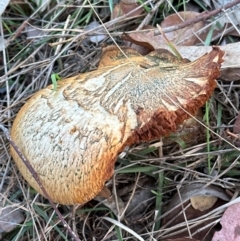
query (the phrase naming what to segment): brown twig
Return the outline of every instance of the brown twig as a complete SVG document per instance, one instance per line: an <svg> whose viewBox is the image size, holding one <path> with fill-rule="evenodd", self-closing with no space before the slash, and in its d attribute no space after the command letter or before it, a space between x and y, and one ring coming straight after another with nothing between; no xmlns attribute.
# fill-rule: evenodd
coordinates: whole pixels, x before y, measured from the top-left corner
<svg viewBox="0 0 240 241"><path fill-rule="evenodd" d="M193 19L187 20L177 25L171 26L172 27L163 28L164 33L170 32L181 29L188 26L196 23L209 18L219 13L224 9L225 10L232 7L237 4L240 3L240 0L236 0L222 6L221 7L210 12L204 12L197 17ZM155 35L159 35L161 34L158 29L154 33Z"/></svg>
<svg viewBox="0 0 240 241"><path fill-rule="evenodd" d="M72 237L75 241L81 241L73 231L64 219L62 215L50 197L39 178L38 174L36 172L30 163L25 157L18 147L12 139L7 128L0 124L0 128L4 133L6 137L9 141L13 148L19 156L30 172L38 184L42 191L44 195L49 201L51 205L57 214L63 225L68 231Z"/></svg>

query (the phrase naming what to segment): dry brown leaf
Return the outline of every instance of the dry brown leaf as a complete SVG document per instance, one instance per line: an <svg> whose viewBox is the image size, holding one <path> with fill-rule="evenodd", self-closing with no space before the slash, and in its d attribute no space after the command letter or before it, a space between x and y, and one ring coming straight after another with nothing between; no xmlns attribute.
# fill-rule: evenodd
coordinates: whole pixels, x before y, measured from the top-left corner
<svg viewBox="0 0 240 241"><path fill-rule="evenodd" d="M129 34L123 33L122 38L124 40L128 42L132 42L131 47L132 48L137 51L141 54L143 55L147 54L155 49L149 41L149 34L151 38L155 30L155 28L151 26L146 26L143 28L144 32L145 33L140 33L142 34L136 32L136 33Z"/></svg>
<svg viewBox="0 0 240 241"><path fill-rule="evenodd" d="M148 41L147 38L145 40L144 37L145 34L141 35L135 35L135 39L131 38L128 34L123 33L122 38L122 39L126 40L127 44L129 42L131 42L131 47L139 53L143 55L145 55L154 50L153 46L146 41ZM148 30L154 30L156 29L152 26L148 25L145 26L141 29L145 31ZM147 31L146 33L148 33Z"/></svg>
<svg viewBox="0 0 240 241"><path fill-rule="evenodd" d="M165 34L168 39L172 42L177 45L179 43L184 46L190 46L195 44L198 39L193 33L203 28L204 24L203 22L199 22L195 24L175 31L173 31ZM149 47L149 45L152 46L157 46L164 45L167 43L166 42L162 35L154 35L154 32L157 28L152 28L154 31L140 32L142 33L132 33L127 35L125 34L123 35L123 39L130 41L133 43L137 44L137 43L142 46ZM163 28L168 27L181 23L182 21L192 19L199 15L199 13L185 11L187 12L179 12L178 14L174 14L167 17L164 20L161 24L162 29Z"/></svg>
<svg viewBox="0 0 240 241"><path fill-rule="evenodd" d="M237 68L225 68L221 70L221 79L228 81L233 81L240 80L240 67L235 67Z"/></svg>
<svg viewBox="0 0 240 241"><path fill-rule="evenodd" d="M202 21L192 25L191 25L182 29L181 29L167 33L166 34L167 38L175 44L178 45L187 46L191 46L195 45L198 40L198 38L193 34L204 27L204 22ZM201 14L200 13L188 11L183 11L185 12L179 12L166 17L162 23L161 24L161 28L165 28L176 25L183 22L184 21L192 19L193 19ZM166 43L165 42L162 38L158 38L158 41L161 41L155 44L161 45Z"/></svg>

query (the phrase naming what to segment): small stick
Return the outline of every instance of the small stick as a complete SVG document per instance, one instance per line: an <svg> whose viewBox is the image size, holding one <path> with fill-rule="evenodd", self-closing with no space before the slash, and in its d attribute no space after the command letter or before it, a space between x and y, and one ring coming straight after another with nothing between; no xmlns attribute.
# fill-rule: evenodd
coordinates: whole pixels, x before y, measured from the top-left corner
<svg viewBox="0 0 240 241"><path fill-rule="evenodd" d="M57 214L63 225L68 231L72 237L75 241L81 241L73 231L64 219L62 215L50 197L39 178L38 174L36 172L30 163L25 157L18 147L12 139L7 128L0 124L0 128L4 133L6 137L9 141L13 148L19 156L28 169L29 170L36 181L41 189L44 195L49 201L51 205Z"/></svg>

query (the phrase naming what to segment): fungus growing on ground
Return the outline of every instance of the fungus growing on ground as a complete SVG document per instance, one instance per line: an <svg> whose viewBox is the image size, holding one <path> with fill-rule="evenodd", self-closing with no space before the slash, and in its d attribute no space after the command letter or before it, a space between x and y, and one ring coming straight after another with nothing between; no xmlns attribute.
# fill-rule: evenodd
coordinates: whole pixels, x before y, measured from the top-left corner
<svg viewBox="0 0 240 241"><path fill-rule="evenodd" d="M102 189L106 181L113 175L114 167L118 154L127 146L135 143L151 141L176 131L178 125L191 116L187 113L193 114L209 99L216 85L215 79L219 77L222 58L225 53L215 46L211 52L192 62L184 60L179 60L167 50L156 50L143 57L130 48L122 49L129 58L128 60L116 47L109 47L103 53L99 68L95 71L79 75L59 81L57 90L53 91L53 85L39 91L25 103L17 115L12 127L11 136L22 152L30 162L53 201L63 204L83 204L95 197ZM42 193L40 188L15 151L11 148L13 158L23 176L33 188Z"/></svg>

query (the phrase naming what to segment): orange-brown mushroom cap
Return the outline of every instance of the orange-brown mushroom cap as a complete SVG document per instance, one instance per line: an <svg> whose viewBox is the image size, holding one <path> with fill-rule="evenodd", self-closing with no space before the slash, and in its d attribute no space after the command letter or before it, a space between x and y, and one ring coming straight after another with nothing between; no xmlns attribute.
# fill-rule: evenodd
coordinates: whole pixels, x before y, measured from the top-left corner
<svg viewBox="0 0 240 241"><path fill-rule="evenodd" d="M187 113L193 114L207 101L216 85L215 79L219 77L222 59L224 52L214 46L212 51L193 62L188 62L184 60L178 60L166 50L157 50L144 57L129 48L123 50L129 56L130 60L126 58L117 48L108 48L104 53L98 70L59 81L57 90L53 91L52 85L39 91L31 98L26 103L19 112L13 124L11 134L13 139L38 174L43 184L53 201L63 204L83 204L95 197L102 189L106 180L112 176L115 162L118 154L125 146L142 141L150 141L169 134L176 130L177 126L190 116ZM11 148L13 158L23 176L38 192L42 193L38 185L15 151Z"/></svg>

